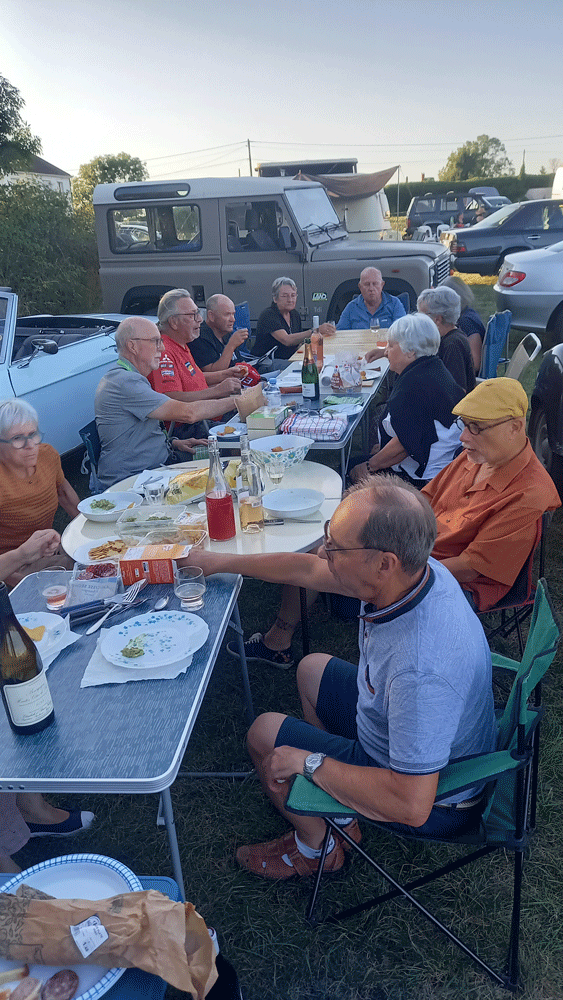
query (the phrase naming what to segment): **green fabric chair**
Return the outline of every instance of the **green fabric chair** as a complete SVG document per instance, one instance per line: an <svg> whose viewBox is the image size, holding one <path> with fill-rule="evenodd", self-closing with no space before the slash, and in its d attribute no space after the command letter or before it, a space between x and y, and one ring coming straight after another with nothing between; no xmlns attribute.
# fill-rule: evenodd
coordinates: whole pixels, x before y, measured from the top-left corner
<svg viewBox="0 0 563 1000"><path fill-rule="evenodd" d="M306 913L308 919L315 924L314 913L324 860L331 830L335 830L392 886L389 891L327 918L329 922L336 922L401 895L409 901L498 984L512 991L519 986L519 967L518 963L521 889L524 853L535 825L539 744L539 723L543 713L541 702L541 680L554 658L560 634L548 595L546 581L538 581L528 637L521 662L493 653L493 665L515 674L508 700L499 714L499 738L497 751L449 764L440 774L436 799L440 800L482 782L486 782L486 804L479 825L465 834L441 842L472 845L477 849L424 876L402 886L334 823L332 818L340 816L362 816L340 803L304 777L296 776L288 796L287 809L297 814L319 816L325 819L327 830L318 872ZM498 849L513 851L513 870L512 913L506 969L498 972L493 969L422 905L412 894L413 890L455 870L461 868ZM384 824L374 823L381 829L398 836Z"/></svg>

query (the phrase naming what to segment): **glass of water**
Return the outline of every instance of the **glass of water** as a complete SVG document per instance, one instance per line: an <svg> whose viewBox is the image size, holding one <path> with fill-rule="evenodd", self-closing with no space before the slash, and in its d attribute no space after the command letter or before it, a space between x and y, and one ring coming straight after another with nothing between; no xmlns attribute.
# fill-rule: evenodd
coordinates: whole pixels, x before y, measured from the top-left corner
<svg viewBox="0 0 563 1000"><path fill-rule="evenodd" d="M181 609L185 611L196 611L201 609L204 604L204 596L206 588L206 580L202 569L195 566L189 566L187 567L178 567L174 574L174 592L181 602Z"/></svg>
<svg viewBox="0 0 563 1000"><path fill-rule="evenodd" d="M374 316L373 315L370 319L370 330L375 331L379 330L380 324L379 319Z"/></svg>
<svg viewBox="0 0 563 1000"><path fill-rule="evenodd" d="M277 488L280 484L283 478L285 471L285 466L283 462L269 456L269 460L266 466L267 473L274 487Z"/></svg>

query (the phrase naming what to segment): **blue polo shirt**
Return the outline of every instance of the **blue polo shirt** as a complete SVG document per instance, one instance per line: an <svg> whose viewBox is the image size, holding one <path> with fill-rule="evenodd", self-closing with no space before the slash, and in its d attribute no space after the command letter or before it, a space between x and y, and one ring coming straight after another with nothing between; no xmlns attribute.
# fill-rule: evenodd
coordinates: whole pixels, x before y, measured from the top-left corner
<svg viewBox="0 0 563 1000"><path fill-rule="evenodd" d="M382 302L374 314L369 311L362 295L357 296L344 308L337 325L337 330L356 329L369 329L371 319L376 317L379 321L381 327L387 328L397 319L406 315L404 307L398 298L382 291Z"/></svg>

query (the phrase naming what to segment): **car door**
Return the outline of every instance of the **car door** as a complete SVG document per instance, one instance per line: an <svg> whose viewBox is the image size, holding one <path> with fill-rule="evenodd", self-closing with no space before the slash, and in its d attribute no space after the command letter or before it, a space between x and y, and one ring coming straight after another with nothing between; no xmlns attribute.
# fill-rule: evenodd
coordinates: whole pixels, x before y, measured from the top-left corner
<svg viewBox="0 0 563 1000"><path fill-rule="evenodd" d="M549 202L543 201L531 202L523 208L521 212L506 221L512 225L506 227L508 232L512 229L519 232L523 238L523 242L528 245L531 249L550 245L563 237L563 202L557 198Z"/></svg>
<svg viewBox="0 0 563 1000"><path fill-rule="evenodd" d="M274 280L282 276L291 278L296 282L298 293L297 309L302 310L304 305L303 266L297 253L285 250L281 242L280 227L288 227L291 246L298 249L301 245L301 238L281 198L272 196L261 198L255 197L222 199L219 204L220 226L222 246L222 291L236 303L248 301L250 309L251 321L254 328L261 312L271 304L271 288Z"/></svg>

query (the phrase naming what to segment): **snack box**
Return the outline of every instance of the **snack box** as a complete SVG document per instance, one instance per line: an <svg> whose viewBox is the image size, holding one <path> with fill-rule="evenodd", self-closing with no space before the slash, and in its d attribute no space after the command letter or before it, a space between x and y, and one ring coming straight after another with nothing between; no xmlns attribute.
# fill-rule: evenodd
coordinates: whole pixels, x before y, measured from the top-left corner
<svg viewBox="0 0 563 1000"><path fill-rule="evenodd" d="M258 409L248 415L246 423L249 434L249 438L251 437L250 430L267 430L269 436L276 431L283 421L291 412L289 408L285 406L273 408L265 406Z"/></svg>
<svg viewBox="0 0 563 1000"><path fill-rule="evenodd" d="M120 576L119 564L117 560L107 559L100 563L76 563L71 578L65 603L68 606L112 597L118 592Z"/></svg>
<svg viewBox="0 0 563 1000"><path fill-rule="evenodd" d="M150 583L173 583L176 560L186 557L194 546L203 544L208 532L204 530L186 525L175 525L172 534L163 529L149 533L141 545L130 547L120 562L120 570L123 583L126 587L143 578Z"/></svg>

